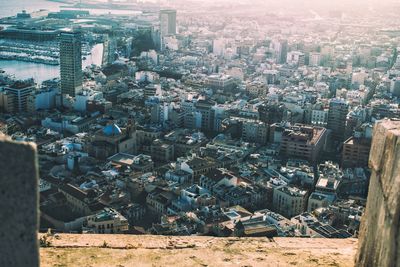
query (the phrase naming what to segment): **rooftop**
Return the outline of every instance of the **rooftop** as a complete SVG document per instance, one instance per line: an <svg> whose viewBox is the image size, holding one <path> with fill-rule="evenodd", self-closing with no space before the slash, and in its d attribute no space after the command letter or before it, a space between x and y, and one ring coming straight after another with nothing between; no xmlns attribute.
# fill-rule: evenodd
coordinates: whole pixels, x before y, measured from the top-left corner
<svg viewBox="0 0 400 267"><path fill-rule="evenodd" d="M115 219L119 217L122 218L122 217L119 213L112 209L107 208L103 210L95 215L94 220L97 222L110 221Z"/></svg>
<svg viewBox="0 0 400 267"><path fill-rule="evenodd" d="M321 137L326 131L326 129L322 127L304 125L300 124L295 124L297 125L292 126L289 128L285 129L284 133L282 133L286 136L289 136L290 138L295 140L298 141L303 140L301 141L308 143L306 144L314 145L319 141Z"/></svg>
<svg viewBox="0 0 400 267"><path fill-rule="evenodd" d="M118 153L114 155L107 159L117 164L125 165L128 166L142 164L145 162L152 162L151 157L146 155L141 154L136 156L124 153Z"/></svg>
<svg viewBox="0 0 400 267"><path fill-rule="evenodd" d="M307 191L303 190L298 189L300 188L285 186L283 186L277 189L277 190L281 191L288 195L299 197L302 197L306 195Z"/></svg>

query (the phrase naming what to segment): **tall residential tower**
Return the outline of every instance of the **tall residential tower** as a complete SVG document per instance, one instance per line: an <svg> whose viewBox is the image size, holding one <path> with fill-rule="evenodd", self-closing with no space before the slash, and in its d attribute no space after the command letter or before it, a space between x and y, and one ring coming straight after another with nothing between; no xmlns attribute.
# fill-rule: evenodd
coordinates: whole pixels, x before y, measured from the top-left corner
<svg viewBox="0 0 400 267"><path fill-rule="evenodd" d="M161 10L159 15L160 23L160 34L159 32L160 38L160 43L161 49L162 51L165 47L165 41L164 39L169 36L173 36L177 34L176 25L176 14L177 14L176 10Z"/></svg>
<svg viewBox="0 0 400 267"><path fill-rule="evenodd" d="M329 104L328 118L327 127L329 129L332 131L332 136L335 141L340 141L341 143L344 139L345 130L346 124L346 118L349 111L349 106L347 102L345 100L341 99L332 99Z"/></svg>
<svg viewBox="0 0 400 267"><path fill-rule="evenodd" d="M81 31L64 31L60 33L60 66L61 88L61 94L67 94L73 97L82 90L82 62Z"/></svg>
<svg viewBox="0 0 400 267"><path fill-rule="evenodd" d="M164 37L170 35L175 35L177 31L176 30L176 17L177 13L176 10L161 10L160 13L160 28L161 36Z"/></svg>

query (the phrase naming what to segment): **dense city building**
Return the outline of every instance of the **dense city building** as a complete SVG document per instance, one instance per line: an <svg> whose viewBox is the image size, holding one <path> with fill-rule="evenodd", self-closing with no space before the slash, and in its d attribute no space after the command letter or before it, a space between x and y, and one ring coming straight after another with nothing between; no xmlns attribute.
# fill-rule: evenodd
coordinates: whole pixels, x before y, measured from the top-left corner
<svg viewBox="0 0 400 267"><path fill-rule="evenodd" d="M281 152L285 157L292 158L298 158L307 160L314 163L318 161L326 143L326 138L327 136L326 129L321 127L312 127L304 125L295 125L292 127L286 128L283 132L281 142Z"/></svg>
<svg viewBox="0 0 400 267"><path fill-rule="evenodd" d="M396 5L354 5L354 1L339 0L322 4L316 1L307 5L256 0L232 1L158 1L84 1L72 4L68 1L62 10L22 12L0 19L0 94L0 132L10 135L13 140L35 142L39 152L41 231L52 229L58 232L97 233L130 233L184 235L345 238L350 236L357 237L367 195L371 172L368 165L374 125L385 118L400 119L400 68L398 19L394 11ZM332 5L338 8L339 15L332 15Z"/></svg>
<svg viewBox="0 0 400 267"><path fill-rule="evenodd" d="M279 214L281 214L287 218L291 218L305 211L307 200L307 192L294 187L283 186L274 189L274 197L273 199L274 207Z"/></svg>
<svg viewBox="0 0 400 267"><path fill-rule="evenodd" d="M35 86L32 82L28 81L17 81L11 85L3 88L3 106L6 110L18 112L25 112L29 111L29 103L28 99L30 95L32 95L35 91ZM10 103L12 104L12 108L10 107Z"/></svg>
<svg viewBox="0 0 400 267"><path fill-rule="evenodd" d="M363 137L351 137L345 141L343 145L342 167L346 168L351 167L368 167L368 162L371 146L371 139Z"/></svg>

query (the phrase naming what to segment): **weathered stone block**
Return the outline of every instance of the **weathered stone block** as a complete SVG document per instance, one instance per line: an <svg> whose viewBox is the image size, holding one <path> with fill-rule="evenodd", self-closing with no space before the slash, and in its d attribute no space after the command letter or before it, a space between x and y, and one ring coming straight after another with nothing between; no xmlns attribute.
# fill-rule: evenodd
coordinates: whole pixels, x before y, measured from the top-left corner
<svg viewBox="0 0 400 267"><path fill-rule="evenodd" d="M357 266L400 266L400 259L398 256L400 253L400 226L399 222L400 212L400 121L388 120L383 120L375 125L369 164L372 170L366 210L361 226L359 241L359 248L356 263Z"/></svg>
<svg viewBox="0 0 400 267"><path fill-rule="evenodd" d="M38 175L36 149L34 145L26 143L17 143L10 140L4 136L0 136L0 220L1 224L0 233L0 266L39 266L39 256L37 236L38 222Z"/></svg>

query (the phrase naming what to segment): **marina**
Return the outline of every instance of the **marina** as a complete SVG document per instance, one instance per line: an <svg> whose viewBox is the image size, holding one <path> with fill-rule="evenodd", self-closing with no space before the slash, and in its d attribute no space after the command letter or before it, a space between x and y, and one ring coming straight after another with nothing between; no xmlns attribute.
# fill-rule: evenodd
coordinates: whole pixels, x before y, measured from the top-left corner
<svg viewBox="0 0 400 267"><path fill-rule="evenodd" d="M79 9L76 7L68 6L68 3L64 1L52 1L42 0L34 1L34 5L27 0L16 0L5 3L5 8L0 11L0 18L6 18L1 23L0 27L5 29L0 37L0 68L8 74L18 79L23 79L34 78L38 84L46 80L59 77L59 51L56 37L57 31L47 30L49 31L40 31L33 29L22 29L16 27L17 20L13 17L19 14L30 14L56 12L63 10L73 11ZM93 40L90 42L84 42L82 48L82 67L84 68L91 64L100 65L102 64L104 46L99 39L93 45ZM130 15L136 15L141 13L140 11L130 10L93 8L91 7L79 8L80 11L88 11L91 15L110 14L123 16ZM21 13L22 9L26 11Z"/></svg>
<svg viewBox="0 0 400 267"><path fill-rule="evenodd" d="M39 63L16 60L0 60L0 68L8 74L15 77L17 79L23 79L21 80L32 78L39 84L46 80L47 80L59 77L59 66ZM90 55L85 55L85 58L82 63L82 67L84 68L92 64L101 65L102 61L103 51L103 44L96 44L92 49Z"/></svg>

